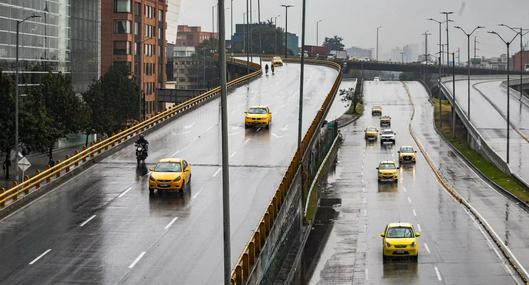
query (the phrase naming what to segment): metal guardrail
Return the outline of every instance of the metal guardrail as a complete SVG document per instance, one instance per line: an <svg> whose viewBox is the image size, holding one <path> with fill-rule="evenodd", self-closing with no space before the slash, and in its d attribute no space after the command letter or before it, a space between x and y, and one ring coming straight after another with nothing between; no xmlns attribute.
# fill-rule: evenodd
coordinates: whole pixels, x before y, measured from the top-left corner
<svg viewBox="0 0 529 285"><path fill-rule="evenodd" d="M274 224L275 219L281 208L288 191L301 164L302 155L306 152L315 134L322 122L330 106L343 78L342 68L339 64L329 61L311 60L309 59L304 62L309 64L326 66L338 70L339 73L330 91L327 95L321 107L302 140L300 148L296 152L276 192L249 241L245 247L232 271L231 284L238 285L246 284L254 268L261 251ZM288 58L283 60L287 62L297 62L297 59Z"/></svg>
<svg viewBox="0 0 529 285"><path fill-rule="evenodd" d="M156 115L107 138L98 142L92 143L90 147L84 149L80 152L77 150L75 154L61 162L59 161L56 165L41 172L37 170L36 175L32 177L24 176L24 181L19 184L15 182L15 186L4 191L0 192L0 210L14 203L19 199L21 194L29 194L32 189L39 190L43 184L47 184L53 179L59 178L63 173L67 173L106 151L153 127L170 119L213 98L220 93L220 87L217 87L202 94L183 103L174 106ZM241 77L228 82L228 88L236 87L244 83L261 75L262 71L261 66L255 63L250 63L251 67L254 71ZM229 64L246 65L247 62L235 59L230 59Z"/></svg>

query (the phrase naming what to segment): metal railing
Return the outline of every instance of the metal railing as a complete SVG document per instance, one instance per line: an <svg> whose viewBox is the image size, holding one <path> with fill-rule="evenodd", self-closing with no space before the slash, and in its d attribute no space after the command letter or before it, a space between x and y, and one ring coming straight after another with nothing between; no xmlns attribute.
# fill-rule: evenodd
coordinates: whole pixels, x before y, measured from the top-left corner
<svg viewBox="0 0 529 285"><path fill-rule="evenodd" d="M137 124L123 130L101 141L92 143L89 147L75 153L70 157L67 156L64 161L60 161L54 166L42 171L37 170L36 174L32 177L27 176L23 178L23 182L17 183L10 189L0 191L0 210L16 202L22 194L27 195L33 190L39 190L44 184L48 184L54 179L58 178L63 174L67 173L83 164L87 163L95 157L112 148L125 142L133 137L162 123L188 110L206 102L213 98L220 93L220 87L217 87L182 103L174 106L156 115ZM262 70L260 65L255 63L250 63L253 72L233 80L228 83L228 88L232 88L244 84L248 81L254 79L262 74ZM230 59L230 64L242 65L246 65L245 61L234 59Z"/></svg>
<svg viewBox="0 0 529 285"><path fill-rule="evenodd" d="M303 138L300 148L296 152L283 178L265 212L249 241L243 250L232 272L231 283L237 285L246 284L254 268L262 249L265 244L286 196L301 164L301 157L307 150L316 132L319 128L329 108L340 85L343 75L341 65L330 61L310 60L304 61L308 64L328 66L339 71L338 75L332 87L306 133ZM284 61L296 62L298 60L289 58Z"/></svg>

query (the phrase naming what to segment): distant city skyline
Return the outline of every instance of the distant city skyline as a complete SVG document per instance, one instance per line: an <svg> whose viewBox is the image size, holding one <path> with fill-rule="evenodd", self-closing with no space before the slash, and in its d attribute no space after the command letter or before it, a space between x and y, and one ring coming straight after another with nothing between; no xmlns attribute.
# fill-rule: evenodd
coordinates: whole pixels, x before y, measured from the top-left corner
<svg viewBox="0 0 529 285"><path fill-rule="evenodd" d="M466 59L466 38L461 31L454 29L455 24L469 30L478 25L487 27L475 33L479 40L478 49L478 56L496 57L505 52L505 45L496 37L487 33L488 30L495 30L510 39L515 34L507 28L498 27L498 24L503 23L513 26L523 26L529 29L529 18L526 13L529 9L529 1L521 0L498 1L494 0L447 0L443 1L427 0L413 0L399 1L381 0L377 1L367 0L333 0L333 6L327 2L307 2L307 11L306 44L316 44L316 21L321 20L319 27L320 33L320 45L325 37L342 36L346 47L374 48L376 40L376 27L381 25L380 36L380 50L381 58L389 58L392 49L410 44L419 44L424 51L424 38L421 34L428 30L432 34L429 39L428 48L431 54L438 50L438 25L426 19L431 17L440 20L444 19L440 11L452 11L455 22L450 24L450 43L451 51L461 47L461 57ZM212 31L212 8L217 2L213 0L181 0L182 6L178 24L201 25L208 31ZM301 0L278 0L266 1L262 0L261 5L261 21L280 15L277 26L284 27L284 8L280 7L281 3L295 6L289 9L289 31L300 34L301 28ZM234 23L241 23L246 7L246 0L234 0ZM226 35L230 36L230 9L231 1L226 1ZM253 0L253 21L257 22L257 1ZM519 49L519 39L515 40L512 51L516 53ZM445 26L443 24L443 42L446 41Z"/></svg>

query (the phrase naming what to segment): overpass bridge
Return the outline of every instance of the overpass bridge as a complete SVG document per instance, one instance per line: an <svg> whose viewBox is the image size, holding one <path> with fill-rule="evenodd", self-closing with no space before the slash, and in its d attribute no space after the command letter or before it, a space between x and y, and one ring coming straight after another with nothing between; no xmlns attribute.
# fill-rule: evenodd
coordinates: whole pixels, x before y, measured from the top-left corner
<svg viewBox="0 0 529 285"><path fill-rule="evenodd" d="M32 178L15 188L17 195L8 192L0 194L1 207L9 207L39 191L47 179L65 175L63 183L49 184L48 192L0 220L0 280L7 284L61 283L120 284L219 284L222 279L222 229L219 104L212 89L208 95L174 107L142 124L97 144L48 172L37 182ZM373 176L374 166L380 161L394 156L395 148L365 144L361 138L363 127L379 122L368 114L344 131L349 153L340 160L353 163L342 175L356 177L345 189L352 195L341 201L343 206L360 205L358 211L345 208L341 215L356 213L358 217L346 220L346 224L356 228L361 235L358 244L344 244L350 253L359 249L358 269L343 273L365 283L375 280L385 283L417 282L422 284L487 282L515 284L521 280L511 263L491 241L497 241L476 224L481 221L449 192L444 176L449 178L455 191L481 188L485 184L469 184L466 178L449 176L436 168L444 165L445 171L455 165L470 176L476 173L462 162L447 164L431 136L427 93L418 83L381 82L368 84L366 90L367 107L378 103L393 117L399 143L412 145L421 150L419 163L410 170L401 169L403 180L396 186L379 186ZM231 205L233 284L272 283L277 277L268 273L269 261L260 257L274 255L282 250L273 243L279 242L284 221L292 218L282 205L294 194L282 183L299 175L299 158L296 154L299 65L291 62L276 70L276 76L262 76L259 68L252 76L233 85L228 97L231 182ZM308 64L306 70L303 131L310 142L331 102L341 100L333 95L341 78L341 71L329 65ZM408 219L424 234L418 263L391 266L382 262L379 234L387 222ZM192 188L182 197L150 196L147 188L148 166L162 158L174 156L185 158L193 165ZM245 130L242 121L242 113L253 104L270 105L274 115L271 130ZM137 166L130 144L132 137L147 129L151 152L146 166ZM528 236L522 225L528 216L513 203L509 208L516 216L510 235L521 241ZM505 214L505 208L488 209L487 218ZM492 225L496 230L507 224L498 222ZM76 172L71 170L84 163L86 167ZM484 195L465 191L465 200L471 195ZM478 201L486 205L494 196ZM524 254L524 246L518 244L517 250ZM311 225L299 224L302 228L310 230ZM529 264L524 258L521 269ZM346 230L346 238L354 234Z"/></svg>

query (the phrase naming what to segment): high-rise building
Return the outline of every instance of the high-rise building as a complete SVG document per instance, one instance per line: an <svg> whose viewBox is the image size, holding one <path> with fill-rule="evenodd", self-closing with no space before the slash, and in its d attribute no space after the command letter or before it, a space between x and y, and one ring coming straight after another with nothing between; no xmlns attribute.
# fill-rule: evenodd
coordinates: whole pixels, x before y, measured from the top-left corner
<svg viewBox="0 0 529 285"><path fill-rule="evenodd" d="M161 111L161 105L156 102L156 91L165 86L166 69L166 13L168 6L167 0L101 0L101 68L102 74L114 64L126 64L141 90L145 102L144 106L146 115Z"/></svg>
<svg viewBox="0 0 529 285"><path fill-rule="evenodd" d="M0 69L11 76L15 73L16 61L16 33L17 21L25 21L19 25L19 85L23 91L27 87L38 85L43 77L49 72L71 73L74 90L80 92L86 90L91 80L97 78L99 74L99 31L100 7L98 1L88 0L32 0L20 1L0 0Z"/></svg>
<svg viewBox="0 0 529 285"><path fill-rule="evenodd" d="M204 41L213 39L217 39L218 37L217 33L201 31L203 30L200 26L196 26L178 25L178 31L176 41L176 46L182 46L195 47Z"/></svg>

